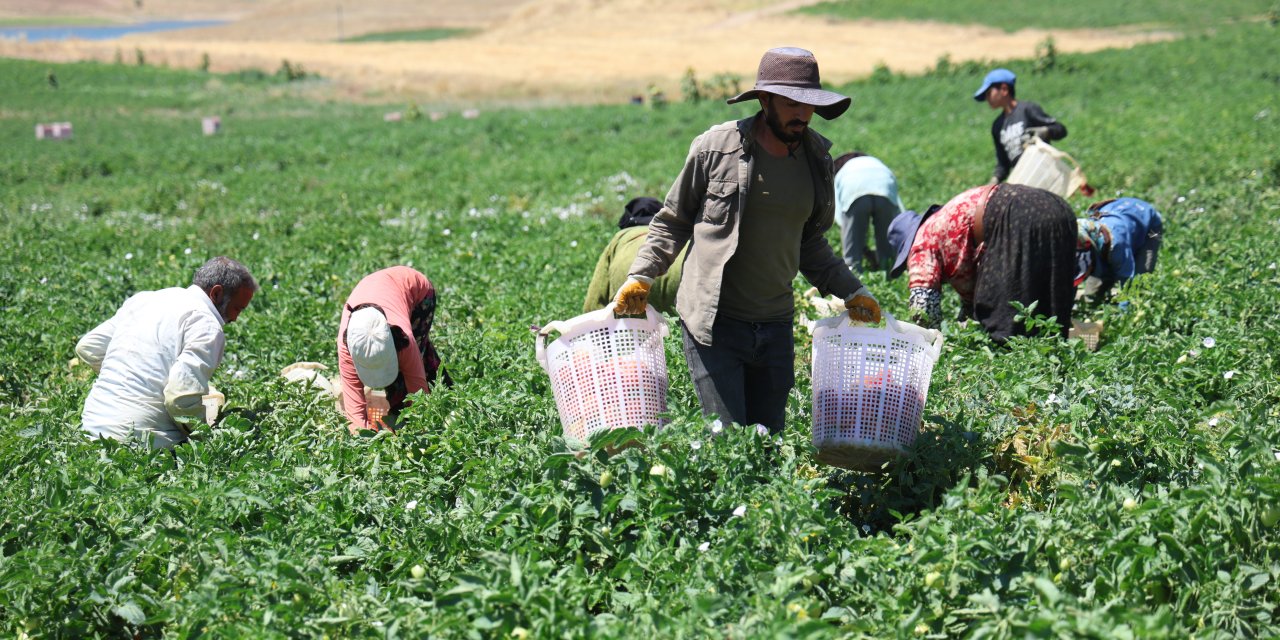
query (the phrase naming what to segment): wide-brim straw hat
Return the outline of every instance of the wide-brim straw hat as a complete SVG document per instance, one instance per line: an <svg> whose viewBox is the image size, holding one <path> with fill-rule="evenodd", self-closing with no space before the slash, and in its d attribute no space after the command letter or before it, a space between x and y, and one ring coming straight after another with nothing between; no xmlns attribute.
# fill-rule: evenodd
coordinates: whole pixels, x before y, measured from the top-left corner
<svg viewBox="0 0 1280 640"><path fill-rule="evenodd" d="M822 89L818 64L813 54L808 50L792 47L772 48L764 54L760 62L755 83L752 89L727 100L730 105L755 98L761 93L781 95L797 102L815 107L815 113L828 120L838 117L849 108L852 99L841 94Z"/></svg>

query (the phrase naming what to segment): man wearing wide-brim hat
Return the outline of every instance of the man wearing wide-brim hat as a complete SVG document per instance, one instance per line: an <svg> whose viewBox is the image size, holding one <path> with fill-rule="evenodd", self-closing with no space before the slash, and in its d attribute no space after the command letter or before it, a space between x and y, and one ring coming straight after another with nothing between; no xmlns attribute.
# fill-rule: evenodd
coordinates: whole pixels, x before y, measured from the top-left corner
<svg viewBox="0 0 1280 640"><path fill-rule="evenodd" d="M761 110L751 117L716 125L694 140L682 170L650 226L648 237L631 267L631 276L616 294L615 308L618 313L643 313L653 279L665 273L683 247L689 245L676 304L682 323L685 352L703 413L743 424L763 424L775 433L784 427L786 399L794 383L793 280L798 271L825 296L834 294L845 300L852 319L879 322L881 312L876 301L824 238L834 219L833 165L829 141L808 127L814 113L830 121L848 110L850 98L821 88L817 61L811 52L791 47L771 49L761 59L754 88L728 100L731 104L757 98Z"/></svg>

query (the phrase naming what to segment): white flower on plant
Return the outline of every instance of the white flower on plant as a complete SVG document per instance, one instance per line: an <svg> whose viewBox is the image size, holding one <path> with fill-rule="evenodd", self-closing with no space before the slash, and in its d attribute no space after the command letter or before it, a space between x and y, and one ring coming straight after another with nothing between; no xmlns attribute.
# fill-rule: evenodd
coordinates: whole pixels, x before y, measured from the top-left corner
<svg viewBox="0 0 1280 640"><path fill-rule="evenodd" d="M698 440L690 441L690 448L694 450L700 450L702 446L702 442Z"/></svg>
<svg viewBox="0 0 1280 640"><path fill-rule="evenodd" d="M1177 199L1177 203L1182 203L1186 201L1186 197L1183 196L1179 196Z"/></svg>
<svg viewBox="0 0 1280 640"><path fill-rule="evenodd" d="M1047 404L1059 404L1061 399L1054 393L1050 393L1047 399Z"/></svg>
<svg viewBox="0 0 1280 640"><path fill-rule="evenodd" d="M656 464L651 467L649 474L652 476L662 476L666 475L668 471L665 465L660 464Z"/></svg>
<svg viewBox="0 0 1280 640"><path fill-rule="evenodd" d="M478 238L478 234L479 235L477 231L473 231L470 236L473 240Z"/></svg>
<svg viewBox="0 0 1280 640"><path fill-rule="evenodd" d="M442 235L446 236L450 236L452 232L450 228L446 228L442 230Z"/></svg>
<svg viewBox="0 0 1280 640"><path fill-rule="evenodd" d="M1272 270L1276 270L1277 268L1277 262L1273 262L1268 265L1268 269Z"/></svg>
<svg viewBox="0 0 1280 640"><path fill-rule="evenodd" d="M1212 337L1207 337L1203 339L1202 344L1205 348L1213 348L1216 344L1216 340Z"/></svg>
<svg viewBox="0 0 1280 640"><path fill-rule="evenodd" d="M418 505L418 501L414 500L406 503L405 507L406 511L411 511L415 509Z"/></svg>
<svg viewBox="0 0 1280 640"><path fill-rule="evenodd" d="M1189 357L1194 358L1198 357L1199 353L1198 350L1192 349L1188 351L1188 353Z"/></svg>
<svg viewBox="0 0 1280 640"><path fill-rule="evenodd" d="M1231 380L1234 376L1236 372L1235 370L1229 370L1223 373L1223 375L1224 379Z"/></svg>
<svg viewBox="0 0 1280 640"><path fill-rule="evenodd" d="M724 427L723 422L719 419L714 419L710 425L710 429L713 435L718 435L722 432Z"/></svg>
<svg viewBox="0 0 1280 640"><path fill-rule="evenodd" d="M256 241L257 240L259 240L260 236L260 232L254 232L253 236L252 234L252 239Z"/></svg>
<svg viewBox="0 0 1280 640"><path fill-rule="evenodd" d="M42 277L39 282L42 284L42 285L47 283L48 279L47 277Z"/></svg>
<svg viewBox="0 0 1280 640"><path fill-rule="evenodd" d="M756 424L755 429L757 436L762 437L766 437L770 434L768 428L761 424Z"/></svg>
<svg viewBox="0 0 1280 640"><path fill-rule="evenodd" d="M741 505L734 509L732 513L733 517L743 517L745 514L747 509L745 505Z"/></svg>
<svg viewBox="0 0 1280 640"><path fill-rule="evenodd" d="M1219 419L1218 417L1214 417L1208 420L1208 426L1212 427L1216 427L1219 423Z"/></svg>
<svg viewBox="0 0 1280 640"><path fill-rule="evenodd" d="M192 248L189 247L184 249L184 255L190 255L192 252Z"/></svg>
<svg viewBox="0 0 1280 640"><path fill-rule="evenodd" d="M700 552L707 552L710 546L709 542L703 542L696 548Z"/></svg>
<svg viewBox="0 0 1280 640"><path fill-rule="evenodd" d="M125 260L132 260L134 256L135 255L131 252L127 252L124 256Z"/></svg>

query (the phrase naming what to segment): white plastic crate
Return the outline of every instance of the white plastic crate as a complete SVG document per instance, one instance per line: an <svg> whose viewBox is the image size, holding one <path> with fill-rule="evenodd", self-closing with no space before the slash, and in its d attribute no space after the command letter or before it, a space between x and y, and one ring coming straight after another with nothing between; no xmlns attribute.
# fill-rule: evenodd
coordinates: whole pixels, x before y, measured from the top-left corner
<svg viewBox="0 0 1280 640"><path fill-rule="evenodd" d="M1010 184L1019 184L1039 188L1056 194L1065 199L1074 193L1086 184L1086 177L1076 161L1068 154L1035 137L1025 148L1006 180Z"/></svg>
<svg viewBox="0 0 1280 640"><path fill-rule="evenodd" d="M864 471L876 471L887 461L905 452L918 434L933 369L940 355L943 338L940 332L899 321L885 313L885 327L879 328L851 322L846 313L836 317L817 321L814 329L812 375L813 403L813 444L818 451L817 460L830 465Z"/></svg>
<svg viewBox="0 0 1280 640"><path fill-rule="evenodd" d="M661 426L659 415L667 410L668 377L663 343L670 330L661 314L650 305L644 318L616 317L611 306L569 320L550 323L539 331L536 338L536 356L550 378L560 420L566 440L584 444L596 431L628 427ZM559 337L547 344L550 333L560 333Z"/></svg>

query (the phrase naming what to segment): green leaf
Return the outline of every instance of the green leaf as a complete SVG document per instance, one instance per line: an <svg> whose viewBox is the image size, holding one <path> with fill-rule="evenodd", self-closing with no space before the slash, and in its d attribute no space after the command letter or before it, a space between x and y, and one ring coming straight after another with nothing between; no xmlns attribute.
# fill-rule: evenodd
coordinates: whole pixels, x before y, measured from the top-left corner
<svg viewBox="0 0 1280 640"><path fill-rule="evenodd" d="M1034 585L1038 593L1051 604L1056 604L1061 596L1059 589L1052 581L1043 577L1036 577L1034 580Z"/></svg>
<svg viewBox="0 0 1280 640"><path fill-rule="evenodd" d="M136 626L145 623L146 617L141 608L135 602L129 601L120 604L112 608L112 612L129 623Z"/></svg>

